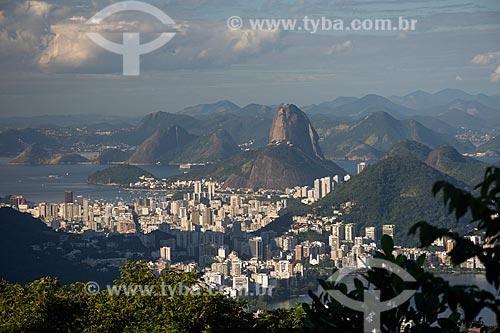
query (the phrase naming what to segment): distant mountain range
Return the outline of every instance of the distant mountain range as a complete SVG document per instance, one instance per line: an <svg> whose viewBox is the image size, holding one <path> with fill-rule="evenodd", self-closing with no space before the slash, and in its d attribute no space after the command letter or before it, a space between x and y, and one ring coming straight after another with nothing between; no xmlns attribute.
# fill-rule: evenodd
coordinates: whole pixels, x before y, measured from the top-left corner
<svg viewBox="0 0 500 333"><path fill-rule="evenodd" d="M461 128L492 128L500 118L500 112L490 106L483 105L480 101L490 104L496 104L497 96L473 95L455 90L446 90L435 94L417 92L400 98L394 97L388 98L371 94L361 98L349 97L340 97L333 101L304 107L318 133L318 143L327 158L342 159L375 159L384 155L389 147L399 140L405 139L416 140L432 147L449 144L461 152L475 152L475 147L467 141L459 141L454 137ZM198 136L205 136L216 128L224 128L238 145L243 145L253 150L267 145L274 112L271 106L252 104L242 108L227 100L210 104L204 104L184 109L175 114L163 112L150 114L127 136L130 144L140 139L144 140L158 130L177 125ZM431 99L428 103L422 103L426 95ZM416 105L420 109L411 109L409 105ZM405 101L406 106L395 103Z"/></svg>
<svg viewBox="0 0 500 333"><path fill-rule="evenodd" d="M178 112L179 114L183 114L193 116L202 116L211 115L219 113L226 113L237 112L241 110L239 106L227 100L223 100L212 104L203 104L195 106L188 107Z"/></svg>
<svg viewBox="0 0 500 333"><path fill-rule="evenodd" d="M323 154L318 142L319 137L305 113L294 105L284 104L276 112L270 127L268 145L257 150L241 151L229 133L222 126L211 133L198 137L193 136L180 126L174 125L167 130L158 130L141 144L127 162L129 164L142 164L196 162L205 162L210 161L216 163L200 170L195 170L185 175L175 177L192 179L211 178L224 182L227 187L244 188L258 188L281 189L298 185L312 185L314 179L325 176L346 175L345 171L333 162L324 159ZM90 183L109 184L126 184L136 180L145 171L129 165L122 165L93 174L89 179Z"/></svg>
<svg viewBox="0 0 500 333"><path fill-rule="evenodd" d="M20 153L32 144L36 144L41 147L48 148L54 148L58 146L57 141L53 138L49 137L35 129L28 128L26 129L10 129L0 133L0 156L9 156L16 155Z"/></svg>
<svg viewBox="0 0 500 333"><path fill-rule="evenodd" d="M387 98L374 94L370 94L358 99L347 98L343 101L350 101L346 103L335 103L338 99L331 103L329 109L325 108L323 103L322 111L321 113L325 113L332 115L354 119L358 119L373 113L381 111L388 113L395 117L403 117L404 115L411 114L411 110L401 105L397 105ZM309 109L311 113L320 113L317 109L311 108L313 109Z"/></svg>
<svg viewBox="0 0 500 333"><path fill-rule="evenodd" d="M470 94L458 89L445 89L433 94L421 90L413 92L404 96L392 96L388 98L395 103L416 110L423 110L448 104L454 100L475 101L485 105L494 109L498 109L500 105L500 95L490 96L483 94L475 94L477 95Z"/></svg>
<svg viewBox="0 0 500 333"><path fill-rule="evenodd" d="M364 117L355 123L339 126L332 131L319 130L323 138L321 144L327 157L340 159L344 158L353 159L377 159L384 155L387 150L398 141L406 139L420 142L431 147L436 147L442 145L451 145L462 152L467 152L474 151L474 146L469 143L459 141L450 135L436 132L424 126L415 120L411 119L405 120L398 120L385 112L379 111Z"/></svg>
<svg viewBox="0 0 500 333"><path fill-rule="evenodd" d="M117 142L124 142L133 145L139 145L156 133L160 131L165 131L174 126L178 126L194 134L197 134L197 129L202 128L202 121L190 116L159 111L160 112L149 113L140 121L138 125L134 127L130 130L121 132L115 135L113 139Z"/></svg>
<svg viewBox="0 0 500 333"><path fill-rule="evenodd" d="M457 150L450 146L445 145L432 149L418 142L408 140L404 140L396 143L387 153L386 157L406 157L418 160L439 171L444 174L454 178L458 181L466 185L471 189L481 181L488 164L472 158L461 155Z"/></svg>
<svg viewBox="0 0 500 333"><path fill-rule="evenodd" d="M190 134L183 128L177 125L175 125L167 129L158 130L141 144L136 150L133 155L129 158L128 163L133 164L145 165L159 163L168 164L175 156L181 152L182 147L195 140L197 138Z"/></svg>
<svg viewBox="0 0 500 333"><path fill-rule="evenodd" d="M174 125L166 130L158 130L140 145L126 162L135 165L161 164L180 163L214 163L228 158L240 152L241 150L227 131L223 128L219 128L211 133L198 137L189 133L183 128L177 125Z"/></svg>
<svg viewBox="0 0 500 333"><path fill-rule="evenodd" d="M89 162L89 160L78 154L70 153L65 154L63 153L51 153L43 148L37 144L31 144L22 152L15 158L8 163L13 164L20 164L43 165L54 165L73 164L77 164Z"/></svg>
<svg viewBox="0 0 500 333"><path fill-rule="evenodd" d="M500 96L475 95L453 89L447 89L433 94L422 91L418 91L404 96L392 96L388 98L372 94L360 98L354 97L340 97L334 100L302 107L318 134L318 143L326 158L349 158L353 159L378 158L386 153L387 149L398 140L405 139L416 140L432 147L444 144L450 144L461 152L474 152L476 148L466 141L457 141L453 136L466 130L491 130L500 127ZM269 135L277 107L257 104L252 104L242 107L228 100L224 100L210 104L202 104L186 108L175 113L160 111L148 114L142 120L130 119L130 124L126 125L126 119L118 120L116 124L111 122L113 117L96 117L95 121L81 121L86 126L95 126L113 131L113 135L70 137L47 137L40 129L6 130L0 133L0 155L6 156L19 154L31 144L36 143L45 148L69 147L79 142L91 144L104 144L112 146L122 144L138 147L159 131L165 131L174 126L178 126L196 138L206 138L217 129L224 129L235 144L246 149L258 149L266 146L269 142ZM386 114L401 123L395 125L392 120L374 124L370 133L360 135L356 129L366 120L379 122L381 113ZM74 126L81 116L73 116L66 119L68 126ZM215 156L214 160L231 156L230 152L226 153L208 154ZM495 148L488 153L500 154ZM26 120L26 126L37 123ZM204 157L197 159L195 155L193 161L202 161ZM479 148L478 152L484 152L486 147ZM184 154L182 160L189 161ZM46 122L50 122L52 118L48 117ZM38 123L43 119L37 119Z"/></svg>
<svg viewBox="0 0 500 333"><path fill-rule="evenodd" d="M191 163L216 162L224 160L238 154L241 150L232 137L224 128L218 128L213 132L202 136L184 146L179 154L172 159L173 163Z"/></svg>

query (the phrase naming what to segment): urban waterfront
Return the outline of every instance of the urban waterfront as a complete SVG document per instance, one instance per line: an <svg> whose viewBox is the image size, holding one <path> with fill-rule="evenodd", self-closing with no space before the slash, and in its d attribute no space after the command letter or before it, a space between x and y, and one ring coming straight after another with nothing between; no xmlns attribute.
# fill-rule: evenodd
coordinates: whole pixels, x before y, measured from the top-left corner
<svg viewBox="0 0 500 333"><path fill-rule="evenodd" d="M81 196L98 200L114 201L118 198L129 200L133 198L136 192L122 189L122 188L89 184L87 182L87 178L93 173L100 170L107 169L107 165L88 164L68 165L16 165L8 164L14 157L0 157L0 196L11 195L23 195L28 201L35 202L41 202L56 203L62 200L65 191L71 191L77 196ZM140 166L145 170L152 173L159 178L166 178L181 174L186 170L180 170L178 166L172 165L156 166L158 165L150 165L146 166ZM341 160L335 162L340 166L345 169L349 174L355 174L358 161Z"/></svg>
<svg viewBox="0 0 500 333"><path fill-rule="evenodd" d="M12 165L8 163L13 159L10 157L2 157L0 160L0 196L11 195L23 195L28 201L35 202L44 202L53 203L60 202L63 198L65 190L75 192L75 196L83 196L98 200L114 201L117 197L126 200L131 199L134 193L117 187L104 186L88 184L87 179L92 173L109 167L105 165L88 164L70 165ZM180 174L184 172L176 166L144 166L143 168L160 178L164 178Z"/></svg>

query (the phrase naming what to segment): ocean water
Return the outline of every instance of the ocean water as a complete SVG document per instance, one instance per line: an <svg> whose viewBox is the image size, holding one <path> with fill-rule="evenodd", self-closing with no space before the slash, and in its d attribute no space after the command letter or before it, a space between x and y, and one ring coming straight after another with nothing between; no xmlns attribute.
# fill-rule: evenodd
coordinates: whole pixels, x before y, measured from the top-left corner
<svg viewBox="0 0 500 333"><path fill-rule="evenodd" d="M97 200L113 201L119 198L126 200L130 199L138 195L137 192L124 190L119 188L87 184L87 180L90 175L95 172L109 167L105 165L84 164L76 165L11 165L7 163L15 157L0 157L0 196L11 195L23 195L29 202L42 202L55 203L64 202L64 191L73 191L74 197L81 196ZM180 174L184 171L175 166L155 166L142 166L142 168L150 172L161 179ZM352 175L356 174L357 161L334 161Z"/></svg>
<svg viewBox="0 0 500 333"><path fill-rule="evenodd" d="M39 166L27 165L11 165L7 163L13 158L0 158L0 197L11 194L16 195L23 195L28 201L35 202L40 202L59 203L64 201L64 191L73 191L74 197L81 196L94 199L100 199L111 201L117 198L129 199L133 197L135 192L123 190L119 188L87 184L87 179L94 172L107 168L109 166L101 165L86 164L78 165L43 165ZM145 166L143 168L160 178L164 178L184 172L175 166Z"/></svg>

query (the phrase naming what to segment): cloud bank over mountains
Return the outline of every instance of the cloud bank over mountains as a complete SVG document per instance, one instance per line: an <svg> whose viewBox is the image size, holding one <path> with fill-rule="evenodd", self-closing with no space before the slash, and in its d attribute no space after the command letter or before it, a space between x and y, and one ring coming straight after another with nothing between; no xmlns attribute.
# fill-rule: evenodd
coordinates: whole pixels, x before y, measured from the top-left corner
<svg viewBox="0 0 500 333"><path fill-rule="evenodd" d="M500 80L500 65L497 46L500 35L500 2L493 0L450 0L432 1L410 0L358 0L342 1L320 0L301 1L293 0L143 0L165 12L176 22L175 26L164 26L150 15L133 12L117 13L105 19L102 25L85 25L87 20L103 9L120 0L1 0L0 5L0 100L5 115L80 112L142 113L162 109L177 110L189 105L230 99L242 104L257 102L270 105L288 102L304 105L341 96L361 96L371 92L383 95L403 94L419 89L438 91L445 88L456 88L472 92L497 93ZM365 18L371 19L404 17L418 20L416 31L400 32L350 32L320 31L314 34L303 31L281 31L249 30L249 19L301 19L305 16L312 18L344 19ZM152 53L141 56L141 76L134 79L122 76L122 56L103 49L87 38L86 32L98 32L111 41L121 43L123 32L141 32L142 43L152 40L165 30L178 33L171 41ZM230 16L241 16L245 22L243 30L233 31L226 26Z"/></svg>
<svg viewBox="0 0 500 333"><path fill-rule="evenodd" d="M14 69L27 68L44 70L52 72L110 73L119 71L121 67L120 56L112 54L95 44L86 36L85 32L100 32L109 39L120 43L123 31L142 32L141 40L156 39L155 33L163 32L167 28L147 15L126 13L113 15L101 25L86 25L85 22L97 11L92 5L87 7L52 4L42 1L27 1L8 6L0 12L0 59L6 68ZM232 31L220 23L203 21L205 22L179 22L175 27L167 27L177 32L179 36L164 47L152 54L144 63L145 69L170 70L175 69L218 68L241 62L250 57L259 55L280 48L281 31L258 31L250 30Z"/></svg>

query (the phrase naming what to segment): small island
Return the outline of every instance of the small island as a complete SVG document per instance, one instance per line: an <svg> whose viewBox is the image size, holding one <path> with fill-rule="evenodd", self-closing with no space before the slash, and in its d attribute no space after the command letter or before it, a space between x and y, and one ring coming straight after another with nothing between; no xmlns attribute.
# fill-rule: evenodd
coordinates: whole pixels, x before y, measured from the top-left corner
<svg viewBox="0 0 500 333"><path fill-rule="evenodd" d="M142 179L148 178L157 179L154 175L143 169L135 166L129 165L120 165L118 166L110 167L100 171L98 171L89 176L88 181L89 184L103 185L114 186L128 186L132 183L136 183Z"/></svg>

